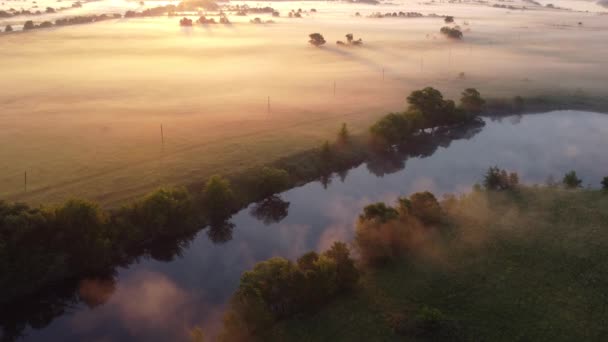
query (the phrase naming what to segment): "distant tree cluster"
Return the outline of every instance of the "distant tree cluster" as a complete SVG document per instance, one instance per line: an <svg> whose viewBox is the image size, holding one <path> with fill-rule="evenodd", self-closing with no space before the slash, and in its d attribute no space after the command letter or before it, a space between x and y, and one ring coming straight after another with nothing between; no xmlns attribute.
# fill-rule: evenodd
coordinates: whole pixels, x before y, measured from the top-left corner
<svg viewBox="0 0 608 342"><path fill-rule="evenodd" d="M463 34L461 30L457 27L452 28L452 27L445 26L440 29L440 33L447 37L451 39L460 40L463 38Z"/></svg>
<svg viewBox="0 0 608 342"><path fill-rule="evenodd" d="M347 39L346 43L342 41L339 40L335 43L339 46L359 46L363 44L363 42L361 38L355 40L353 34L351 33L345 35L346 39Z"/></svg>
<svg viewBox="0 0 608 342"><path fill-rule="evenodd" d="M477 90L471 88L463 91L459 107L451 100L445 100L441 92L431 87L415 91L406 99L410 106L404 113L390 113L375 123L370 129L374 142L380 147L389 147L403 142L408 138L424 130L470 122L476 119L478 115L483 109L485 102Z"/></svg>
<svg viewBox="0 0 608 342"><path fill-rule="evenodd" d="M314 252L307 253L300 257L295 263L283 258L275 257L263 262L256 264L252 270L245 272L241 278L240 284L230 303L229 309L224 320L224 331L220 337L220 341L245 341L262 335L277 321L299 314L316 311L337 295L351 290L356 284L359 278L359 273L351 256L348 248L345 243L335 242L331 248L320 255Z"/></svg>

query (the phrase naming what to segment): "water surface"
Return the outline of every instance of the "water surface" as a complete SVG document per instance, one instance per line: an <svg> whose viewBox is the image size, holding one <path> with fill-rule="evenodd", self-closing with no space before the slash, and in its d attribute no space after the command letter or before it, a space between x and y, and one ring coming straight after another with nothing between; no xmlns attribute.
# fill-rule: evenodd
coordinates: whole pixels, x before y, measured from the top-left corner
<svg viewBox="0 0 608 342"><path fill-rule="evenodd" d="M27 328L25 340L100 341L134 340L161 341L184 338L189 328L199 324L209 335L218 329L223 306L237 286L241 273L259 261L274 256L294 258L309 250L324 250L335 240L351 241L354 233L354 220L364 205L378 201L393 202L398 196L428 189L437 194L466 192L480 179L488 167L495 165L518 172L523 182L542 183L552 174L556 180L569 170L576 170L586 185L598 187L601 178L608 175L608 115L573 111L561 111L550 113L508 117L498 121L486 120L485 128L459 132L457 140L445 139L425 151L413 154L418 156L371 162L322 181L313 182L286 192L261 204L254 204L235 215L231 220L232 226L201 230L187 246L173 246L126 268L120 268L113 280L92 280L81 283L79 293L87 298L88 305L81 303L69 306L67 313L62 313L65 307L49 305L45 313L30 313L37 318L28 317L41 329Z"/></svg>

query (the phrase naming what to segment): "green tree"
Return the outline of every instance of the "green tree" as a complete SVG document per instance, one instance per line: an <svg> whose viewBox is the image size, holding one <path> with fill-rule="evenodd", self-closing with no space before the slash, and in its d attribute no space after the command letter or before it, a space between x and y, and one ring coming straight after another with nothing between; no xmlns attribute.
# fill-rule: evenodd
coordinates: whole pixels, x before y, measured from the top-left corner
<svg viewBox="0 0 608 342"><path fill-rule="evenodd" d="M338 131L337 143L341 145L346 145L350 143L350 134L348 129L346 123L343 123L339 132Z"/></svg>
<svg viewBox="0 0 608 342"><path fill-rule="evenodd" d="M428 192L419 192L414 194L410 196L410 208L411 214L419 219L425 224L435 224L441 221L441 208L437 200L433 194L427 191Z"/></svg>
<svg viewBox="0 0 608 342"><path fill-rule="evenodd" d="M342 242L334 242L330 249L324 252L323 255L335 261L337 265L336 285L338 291L345 291L350 290L355 286L359 279L360 275L358 269L356 268L354 260L350 257L350 251L346 244Z"/></svg>
<svg viewBox="0 0 608 342"><path fill-rule="evenodd" d="M268 197L272 195L282 191L288 188L290 184L290 178L288 172L284 170L270 167L263 167L258 174L256 178L255 184L256 188L256 194L257 194L263 197Z"/></svg>
<svg viewBox="0 0 608 342"><path fill-rule="evenodd" d="M483 186L488 190L497 191L515 189L519 184L519 177L517 173L513 172L509 174L506 170L502 170L496 166L489 168L484 177Z"/></svg>
<svg viewBox="0 0 608 342"><path fill-rule="evenodd" d="M409 122L403 114L395 113L390 113L382 118L370 127L370 132L373 138L380 144L390 146L403 142L412 132L411 127Z"/></svg>
<svg viewBox="0 0 608 342"><path fill-rule="evenodd" d="M467 88L462 94L460 107L466 112L473 115L477 115L481 113L484 105L485 105L485 100L481 96L480 92L473 88Z"/></svg>
<svg viewBox="0 0 608 342"><path fill-rule="evenodd" d="M215 175L210 178L205 185L203 193L204 207L207 217L213 220L221 220L228 216L234 208L235 202L235 198L230 182L226 179L218 175Z"/></svg>
<svg viewBox="0 0 608 342"><path fill-rule="evenodd" d="M377 221L383 223L396 219L398 216L398 212L393 208L388 206L382 202L377 203L368 205L364 207L363 212L359 217L359 221Z"/></svg>
<svg viewBox="0 0 608 342"><path fill-rule="evenodd" d="M608 191L608 176L606 177L604 177L601 183L602 187L602 189Z"/></svg>
<svg viewBox="0 0 608 342"><path fill-rule="evenodd" d="M91 270L104 268L109 263L109 256L112 247L110 242L112 237L108 235L107 225L107 218L101 211L97 205L83 200L69 200L63 205L57 208L53 212L53 228L56 232L54 242L65 252L69 255L68 265L78 272L85 270Z"/></svg>
<svg viewBox="0 0 608 342"><path fill-rule="evenodd" d="M565 187L571 189L578 188L582 187L582 181L577 175L575 171L574 171L567 172L562 181Z"/></svg>

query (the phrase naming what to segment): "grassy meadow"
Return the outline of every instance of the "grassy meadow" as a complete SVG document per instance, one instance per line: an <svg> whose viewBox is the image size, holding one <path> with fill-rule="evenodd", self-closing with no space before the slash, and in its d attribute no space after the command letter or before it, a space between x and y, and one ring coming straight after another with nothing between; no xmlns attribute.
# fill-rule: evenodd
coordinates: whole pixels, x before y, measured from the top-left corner
<svg viewBox="0 0 608 342"><path fill-rule="evenodd" d="M332 139L342 122L346 122L354 134L365 131L375 119L388 112L404 109L406 95L415 89L433 85L453 99L466 87L477 87L486 98L584 93L590 96L603 96L608 78L603 68L608 52L604 37L608 24L599 14L538 8L525 11L499 9L480 4L422 4L405 2L378 6L317 2L297 3L283 2L270 4L282 13L273 24L254 25L248 22L252 17L230 17L234 24L180 28L176 18L145 18L112 20L94 24L63 27L3 35L0 87L0 161L0 198L36 203L57 203L71 197L90 199L111 207L161 186L187 184L206 179L212 174L237 172L319 145L326 139ZM465 35L463 42L448 41L437 32L444 24L442 18L369 18L370 13L404 10L455 16ZM360 48L337 48L334 42L348 33L364 40ZM322 32L329 44L319 49L306 43L311 32ZM318 10L299 19L285 18L288 11L299 7ZM159 130L163 124L164 145ZM23 180L27 171L27 192ZM260 15L266 21L270 15Z"/></svg>
<svg viewBox="0 0 608 342"><path fill-rule="evenodd" d="M357 291L351 295L336 299L318 313L282 322L273 331L273 340L308 341L339 341L452 340L485 341L602 341L608 336L606 307L608 300L605 291L608 281L606 264L608 237L605 225L608 220L608 196L605 192L586 190L571 191L549 188L525 187L514 193L472 192L447 210L448 223L441 231L418 237L418 246L402 262L366 271ZM409 335L404 327L425 309L439 310L450 327L450 335Z"/></svg>

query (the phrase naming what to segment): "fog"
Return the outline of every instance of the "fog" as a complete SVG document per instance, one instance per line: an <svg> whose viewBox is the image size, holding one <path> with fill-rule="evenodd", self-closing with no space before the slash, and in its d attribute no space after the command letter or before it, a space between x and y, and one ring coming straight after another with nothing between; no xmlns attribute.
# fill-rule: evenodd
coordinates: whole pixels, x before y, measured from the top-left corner
<svg viewBox="0 0 608 342"><path fill-rule="evenodd" d="M346 122L354 133L363 132L373 120L390 111L403 110L408 92L431 85L455 99L465 87L477 87L486 98L578 93L604 96L608 73L603 68L608 54L606 17L597 13L535 8L523 11L494 8L479 3L426 3L407 2L381 6L329 2L258 3L281 11L281 18L271 18L269 15L230 16L233 25L178 27L179 18L137 18L0 35L0 197L34 203L58 202L70 197L83 197L115 205L161 185L191 184L215 173L227 173L262 164L298 150L320 145L325 139L332 139L342 122ZM450 41L439 35L443 18L368 18L374 12L412 11L456 16L456 23L463 28L464 41ZM124 9L138 8L132 1L124 8L112 1L84 4L81 13L110 12L114 8ZM347 32L363 39L363 47L336 47L335 40L345 40ZM584 11L598 4L583 1L552 2L558 6ZM319 49L307 43L310 32L322 33L328 43ZM309 13L300 18L285 18L290 9L308 11L314 7L318 13ZM253 25L248 21L257 16L274 24ZM22 22L25 16L1 20ZM160 125L163 124L164 144L161 142ZM23 173L27 172L27 193Z"/></svg>

